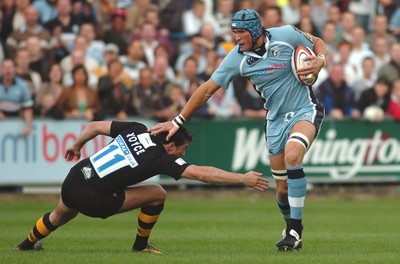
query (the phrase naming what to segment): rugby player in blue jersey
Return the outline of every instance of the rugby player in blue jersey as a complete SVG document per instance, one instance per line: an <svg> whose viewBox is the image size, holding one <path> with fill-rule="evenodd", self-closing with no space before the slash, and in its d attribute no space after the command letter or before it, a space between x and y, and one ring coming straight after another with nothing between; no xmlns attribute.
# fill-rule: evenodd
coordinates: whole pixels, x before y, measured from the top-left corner
<svg viewBox="0 0 400 264"><path fill-rule="evenodd" d="M90 157L82 160L74 165L63 182L60 199L55 209L43 215L36 223L25 240L15 247L16 251L42 250L40 239L47 237L51 233L74 218L80 213L90 217L101 218L106 218L116 214L139 208L137 235L132 248L132 252L144 252L161 254L162 252L148 243L149 236L163 209L166 196L165 190L158 184L140 183L153 176L160 174L168 175L179 181L180 177L211 183L239 183L263 192L268 186L268 181L261 177L261 173L251 171L245 174L229 172L210 166L197 166L186 162L182 158L192 139L192 135L186 128L182 127L173 136L166 140L167 132L152 136L145 125L135 122L102 121L91 123L86 127L73 145L66 152L66 159L70 161L81 156L81 150L85 143L98 135L106 135L115 139L109 144Z"/></svg>
<svg viewBox="0 0 400 264"><path fill-rule="evenodd" d="M272 174L276 182L277 190L276 197L278 205L286 223L286 227L282 233L283 238L275 244L279 250L301 249L302 245L302 234L303 228L302 221L307 182L302 163L305 154L317 136L324 117L324 108L317 100L312 88L301 83L292 71L291 60L293 50L300 45L309 47L318 55L305 58L310 61L310 66L297 70L298 75L305 76L312 74L316 76L325 64L326 49L323 41L290 25L266 29L262 27L260 16L256 11L247 9L236 12L230 23L237 45L224 59L208 81L201 85L192 96L178 116L171 121L157 124L149 130L155 134L168 131L168 136L173 135L183 123L221 87L227 88L230 82L238 77L244 77L249 79L256 90L265 101L264 106L267 112L265 131Z"/></svg>

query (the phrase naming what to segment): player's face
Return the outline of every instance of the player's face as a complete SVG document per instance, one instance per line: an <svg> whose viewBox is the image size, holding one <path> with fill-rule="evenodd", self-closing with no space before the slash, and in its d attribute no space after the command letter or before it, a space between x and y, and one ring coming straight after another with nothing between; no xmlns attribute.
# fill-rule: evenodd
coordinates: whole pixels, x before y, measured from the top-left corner
<svg viewBox="0 0 400 264"><path fill-rule="evenodd" d="M239 46L241 51L243 52L251 50L251 49L253 45L252 41L252 37L249 31L242 29L232 29L233 35L234 33L235 40Z"/></svg>
<svg viewBox="0 0 400 264"><path fill-rule="evenodd" d="M174 145L174 146L169 153L170 154L176 155L180 157L185 155L185 150L188 148L189 144L188 142L185 142L183 145L177 146Z"/></svg>

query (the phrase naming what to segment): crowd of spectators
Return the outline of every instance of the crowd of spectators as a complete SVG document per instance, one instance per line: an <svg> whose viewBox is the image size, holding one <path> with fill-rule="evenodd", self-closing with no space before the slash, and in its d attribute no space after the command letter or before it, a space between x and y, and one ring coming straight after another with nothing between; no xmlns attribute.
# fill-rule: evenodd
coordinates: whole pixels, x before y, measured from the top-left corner
<svg viewBox="0 0 400 264"><path fill-rule="evenodd" d="M27 121L22 135L28 135L33 120L42 117L59 119L82 118L92 121L108 118L125 120L132 116L138 116L155 119L159 121L171 119L179 113L185 103L201 83L208 79L227 53L235 46L229 23L233 13L240 9L250 8L258 11L266 28L289 24L323 39L329 52L326 65L313 88L325 106L327 116L336 119L351 118L358 119L369 106L379 107L385 116L400 120L400 4L398 0L358 1L340 0L143 0L3 0L1 4L0 21L0 63L1 67L0 90L0 120L12 116L21 116ZM217 93L194 115L202 118L231 117L265 118L262 100L247 79L238 79Z"/></svg>

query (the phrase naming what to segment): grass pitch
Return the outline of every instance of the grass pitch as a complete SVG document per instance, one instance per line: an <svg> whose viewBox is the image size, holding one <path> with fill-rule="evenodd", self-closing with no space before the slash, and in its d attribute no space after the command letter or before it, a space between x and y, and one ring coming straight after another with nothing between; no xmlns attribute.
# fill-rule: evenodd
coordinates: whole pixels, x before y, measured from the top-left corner
<svg viewBox="0 0 400 264"><path fill-rule="evenodd" d="M221 195L218 189L192 195L172 192L167 199L165 209L154 229L150 239L152 244L166 251L166 255L138 254L131 254L130 250L135 236L137 224L137 210L114 216L106 220L94 219L80 215L42 241L45 250L41 252L13 252L11 248L25 238L37 219L46 212L52 210L58 200L57 196L46 196L18 195L8 196L0 195L0 224L1 228L0 263L97 263L188 263L192 264L231 263L294 263L319 264L338 263L342 264L357 263L399 263L400 255L400 198L369 198L365 199L343 198L333 198L309 197L306 202L304 222L303 250L290 252L277 252L275 245L284 226L273 196L273 189L261 194L245 191L230 191L228 195Z"/></svg>

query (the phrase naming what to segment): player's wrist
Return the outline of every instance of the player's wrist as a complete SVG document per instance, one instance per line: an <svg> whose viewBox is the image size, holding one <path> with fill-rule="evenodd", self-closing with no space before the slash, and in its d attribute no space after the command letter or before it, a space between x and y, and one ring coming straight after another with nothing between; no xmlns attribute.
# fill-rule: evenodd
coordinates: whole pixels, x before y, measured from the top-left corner
<svg viewBox="0 0 400 264"><path fill-rule="evenodd" d="M317 56L317 58L318 58L322 59L323 63L323 67L325 67L326 63L326 57L323 53L319 53Z"/></svg>
<svg viewBox="0 0 400 264"><path fill-rule="evenodd" d="M172 121L173 125L178 128L180 128L186 120L182 115L183 114L179 114L179 115L175 117Z"/></svg>

